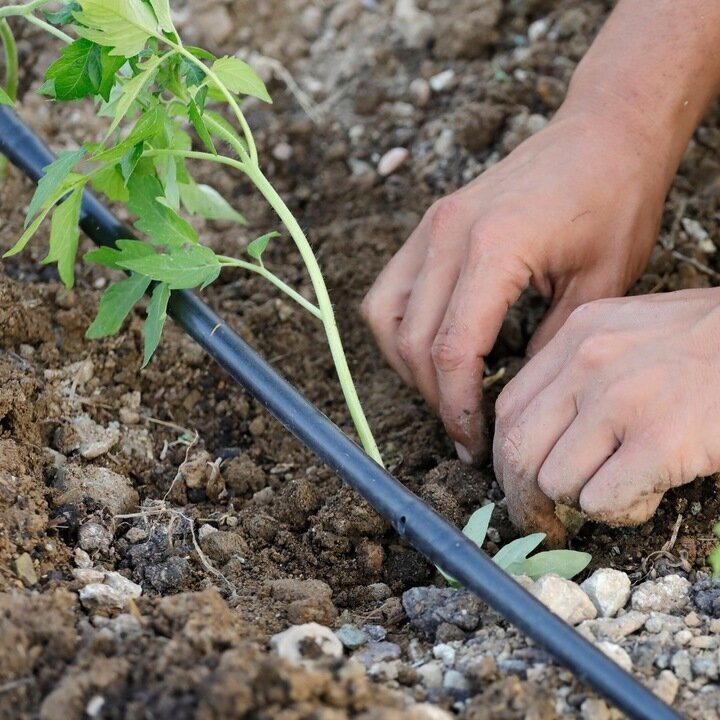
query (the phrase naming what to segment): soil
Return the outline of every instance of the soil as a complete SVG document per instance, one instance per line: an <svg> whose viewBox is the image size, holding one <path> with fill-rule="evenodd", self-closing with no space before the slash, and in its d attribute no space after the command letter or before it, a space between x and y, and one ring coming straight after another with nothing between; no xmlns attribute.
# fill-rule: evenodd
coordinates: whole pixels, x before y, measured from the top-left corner
<svg viewBox="0 0 720 720"><path fill-rule="evenodd" d="M119 336L95 343L82 337L109 276L101 268L79 268L76 290L64 290L53 267L42 265L44 235L23 254L0 264L0 686L0 718L391 718L408 717L409 679L376 680L343 661L304 668L281 661L266 648L269 637L296 622L380 624L405 648L415 637L404 621L399 595L410 587L441 581L432 567L395 537L389 527L170 324L155 360L141 371L141 312L135 311ZM499 504L493 520L498 545L514 537L490 466L472 470L460 465L439 423L381 360L356 311L364 292L434 200L457 188L509 151L557 108L572 71L612 4L595 0L419 1L437 25L434 37L412 49L392 20L394 3L350 0L209 3L187 0L177 11L190 41L230 53L239 48L276 59L293 76L313 107L310 118L279 72L269 82L275 105L250 104L247 111L269 176L310 233L329 286L364 405L390 470L458 526L487 498ZM321 330L261 279L230 272L204 294L209 304L340 426L351 432ZM652 262L634 293L707 286L717 281L720 262L681 220L697 220L716 243L720 239L720 112L715 106L695 135L667 202L662 231ZM622 531L589 524L573 541L573 547L593 553L593 567L617 566L639 583L659 564L692 573L705 567L720 509L715 479L702 480L668 494L653 521ZM555 717L555 692L590 693L560 670L550 686L512 675L492 677L455 713L464 718ZM205 242L230 255L240 244L274 226L272 215L243 179L227 171L200 169L200 176L237 202L251 223L241 231L217 221L198 224ZM58 150L95 138L101 129L89 106L55 107L27 93L20 112ZM487 414L503 383L522 366L525 345L544 310L543 300L529 293L511 310L488 366L489 376L504 367L506 377L487 391ZM142 585L143 595L125 612L87 609L77 599L87 552L93 566L119 572ZM68 493L61 480L71 467L88 473L98 466L127 478L142 506L112 515L100 492ZM18 238L32 185L11 167L0 187L0 251ZM22 29L23 89L36 86L55 49L51 42ZM81 415L118 434L116 444L96 458L83 457L73 439ZM284 240L270 247L266 260L308 296L311 291L298 255ZM382 179L375 170L382 153L395 146L410 148L411 160L395 174ZM453 70L451 85L420 102L409 84ZM549 31L528 50L527 28L543 18ZM693 717L706 716L702 700L692 699ZM452 710L452 698L435 697L433 703ZM657 554L677 529L671 551ZM34 573L19 572L28 554ZM284 587L278 580L317 581Z"/></svg>

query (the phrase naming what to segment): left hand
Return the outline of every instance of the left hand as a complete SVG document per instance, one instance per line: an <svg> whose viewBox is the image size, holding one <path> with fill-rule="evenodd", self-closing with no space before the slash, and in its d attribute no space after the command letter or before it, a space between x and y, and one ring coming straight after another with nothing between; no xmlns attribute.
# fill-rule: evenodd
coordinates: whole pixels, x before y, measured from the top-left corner
<svg viewBox="0 0 720 720"><path fill-rule="evenodd" d="M575 310L558 333L503 390L497 401L494 458L497 477L505 491L511 520L525 530L546 530L551 544L562 544L565 535L554 513L556 501L577 507L591 519L615 525L641 524L654 513L666 490L720 470L720 288L589 302Z"/></svg>

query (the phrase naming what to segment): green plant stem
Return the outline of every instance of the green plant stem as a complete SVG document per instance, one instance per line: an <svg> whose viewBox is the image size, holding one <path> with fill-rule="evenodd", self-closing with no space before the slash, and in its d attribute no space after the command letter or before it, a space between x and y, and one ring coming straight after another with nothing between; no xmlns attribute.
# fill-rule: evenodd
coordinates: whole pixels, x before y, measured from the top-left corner
<svg viewBox="0 0 720 720"><path fill-rule="evenodd" d="M16 102L19 79L17 46L11 28L4 18L0 20L0 39L3 45L5 60L5 90L10 98Z"/></svg>
<svg viewBox="0 0 720 720"><path fill-rule="evenodd" d="M335 319L331 301L320 269L311 246L299 224L285 203L258 167L247 168L246 173L269 203L290 233L299 251L307 269L316 294L327 339L345 400L365 451L371 457L379 464L383 465L382 458L361 405L349 368Z"/></svg>
<svg viewBox="0 0 720 720"><path fill-rule="evenodd" d="M5 17L22 15L27 16L35 10L45 5L49 4L50 0L32 0L29 3L16 5L10 5L0 9L0 18Z"/></svg>
<svg viewBox="0 0 720 720"><path fill-rule="evenodd" d="M67 44L72 43L73 39L61 30L55 27L49 23L39 18L32 14L26 14L25 19L32 24L33 24Z"/></svg>
<svg viewBox="0 0 720 720"><path fill-rule="evenodd" d="M299 293L262 265L253 263L226 256L217 256L222 265L228 267L238 267L258 274L263 277L279 289L290 297L308 312L322 321L322 315L318 307L309 301Z"/></svg>

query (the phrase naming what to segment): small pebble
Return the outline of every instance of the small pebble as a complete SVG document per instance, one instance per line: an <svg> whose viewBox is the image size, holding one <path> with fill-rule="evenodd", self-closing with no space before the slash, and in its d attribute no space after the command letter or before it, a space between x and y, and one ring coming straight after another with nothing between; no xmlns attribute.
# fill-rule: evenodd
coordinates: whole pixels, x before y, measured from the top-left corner
<svg viewBox="0 0 720 720"><path fill-rule="evenodd" d="M444 644L439 644L433 647L433 656L437 659L441 660L445 665L447 667L451 667L455 664L456 653L455 649L449 645L442 643Z"/></svg>
<svg viewBox="0 0 720 720"><path fill-rule="evenodd" d="M380 176L387 177L398 171L408 160L410 156L409 151L405 148L395 147L385 153L381 158L377 166L377 170Z"/></svg>
<svg viewBox="0 0 720 720"><path fill-rule="evenodd" d="M355 650L368 642L368 637L366 633L353 625L349 624L344 624L336 633L336 635L346 649Z"/></svg>
<svg viewBox="0 0 720 720"><path fill-rule="evenodd" d="M293 663L314 666L317 658L313 657L306 658L303 653L308 650L308 644L315 646L314 652L318 651L323 656L340 659L343 654L343 647L341 642L333 632L327 627L313 622L300 625L292 626L286 630L273 636L270 641L270 645L280 657Z"/></svg>
<svg viewBox="0 0 720 720"><path fill-rule="evenodd" d="M679 687L679 683L678 679L672 671L667 669L661 671L652 689L656 696L671 706L677 695Z"/></svg>
<svg viewBox="0 0 720 720"><path fill-rule="evenodd" d="M455 80L455 73L453 69L447 69L431 77L429 81L429 85L434 92L441 92L450 88L453 84Z"/></svg>
<svg viewBox="0 0 720 720"><path fill-rule="evenodd" d="M628 653L621 647L617 644L605 641L597 642L596 646L618 665L625 670L629 672L631 671L633 666L632 661Z"/></svg>

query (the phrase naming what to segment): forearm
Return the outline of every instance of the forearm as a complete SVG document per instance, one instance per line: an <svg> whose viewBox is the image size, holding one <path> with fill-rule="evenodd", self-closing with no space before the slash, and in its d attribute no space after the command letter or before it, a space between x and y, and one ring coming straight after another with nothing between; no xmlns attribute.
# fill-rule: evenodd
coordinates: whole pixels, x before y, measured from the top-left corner
<svg viewBox="0 0 720 720"><path fill-rule="evenodd" d="M625 130L635 135L639 147L644 146L650 151L665 182L669 183L677 168L687 143L709 104L720 91L720 2L716 0L621 0L573 76L566 101L558 115L579 110L596 114L601 123L621 124Z"/></svg>

